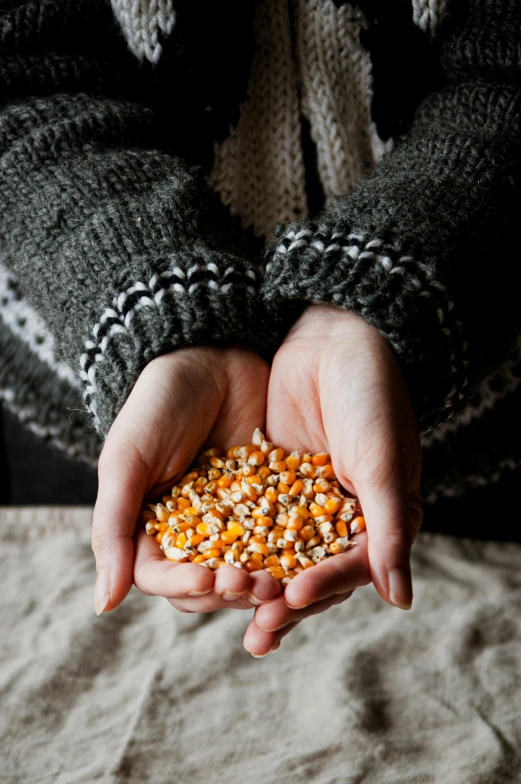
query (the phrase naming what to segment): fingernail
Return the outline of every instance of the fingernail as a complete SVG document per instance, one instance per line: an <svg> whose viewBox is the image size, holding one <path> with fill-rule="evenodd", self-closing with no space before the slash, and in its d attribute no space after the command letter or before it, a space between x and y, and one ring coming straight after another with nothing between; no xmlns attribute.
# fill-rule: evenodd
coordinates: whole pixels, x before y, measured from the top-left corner
<svg viewBox="0 0 521 784"><path fill-rule="evenodd" d="M253 594L249 593L247 598L249 602L253 605L258 606L264 603L265 603L266 600L261 600L254 596Z"/></svg>
<svg viewBox="0 0 521 784"><path fill-rule="evenodd" d="M98 616L103 612L109 601L110 597L110 584L108 571L105 569L100 569L98 575L95 586L94 599L95 611Z"/></svg>
<svg viewBox="0 0 521 784"><path fill-rule="evenodd" d="M263 658L269 654L270 652L269 650L267 653L260 655L258 655L251 653L251 656L255 658Z"/></svg>
<svg viewBox="0 0 521 784"><path fill-rule="evenodd" d="M303 604L297 605L291 604L286 601L286 605L291 609L300 610L305 608L310 605L308 604Z"/></svg>
<svg viewBox="0 0 521 784"><path fill-rule="evenodd" d="M410 577L404 572L398 569L396 569L389 572L389 597L392 604L400 609L407 610L411 608L412 604L412 589Z"/></svg>
<svg viewBox="0 0 521 784"><path fill-rule="evenodd" d="M228 602L235 601L246 593L246 591L236 592L225 591L222 595L223 600Z"/></svg>
<svg viewBox="0 0 521 784"><path fill-rule="evenodd" d="M273 652L277 651L280 647L280 642L279 642L271 648L269 652Z"/></svg>
<svg viewBox="0 0 521 784"><path fill-rule="evenodd" d="M209 593L213 590L213 586L205 591L199 592L195 591L191 591L186 594L189 596L193 596L191 597L205 595Z"/></svg>

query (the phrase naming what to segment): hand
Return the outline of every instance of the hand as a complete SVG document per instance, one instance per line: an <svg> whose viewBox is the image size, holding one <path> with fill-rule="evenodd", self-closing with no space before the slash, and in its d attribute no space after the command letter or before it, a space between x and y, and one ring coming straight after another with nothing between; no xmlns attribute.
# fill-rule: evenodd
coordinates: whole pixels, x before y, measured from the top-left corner
<svg viewBox="0 0 521 784"><path fill-rule="evenodd" d="M330 452L337 477L345 488L359 497L367 524L367 531L356 536L357 547L326 560L296 576L286 588L284 595L258 608L245 636L245 647L266 653L300 620L348 598L356 587L373 582L382 599L406 609L413 600L409 560L410 550L421 524L422 516L420 495L421 451L419 437L406 386L391 348L378 331L357 315L328 306L310 306L294 325L275 357L269 381L267 416L267 438L289 451L297 449Z"/></svg>
<svg viewBox="0 0 521 784"><path fill-rule="evenodd" d="M227 565L214 572L201 565L188 563L178 564L166 560L155 539L147 535L143 526L134 541L135 526L145 497L154 500L168 492L204 447L217 445L229 448L234 445L250 443L253 429L264 424L269 368L255 352L242 348L193 347L179 350L156 358L146 366L111 428L99 460L99 490L94 512L92 542L98 574L95 596L96 612L112 610L123 601L133 582L145 593L166 596L174 607L183 612L208 612L225 607L252 609L248 594L266 602L282 592L280 585L266 572L249 573Z"/></svg>

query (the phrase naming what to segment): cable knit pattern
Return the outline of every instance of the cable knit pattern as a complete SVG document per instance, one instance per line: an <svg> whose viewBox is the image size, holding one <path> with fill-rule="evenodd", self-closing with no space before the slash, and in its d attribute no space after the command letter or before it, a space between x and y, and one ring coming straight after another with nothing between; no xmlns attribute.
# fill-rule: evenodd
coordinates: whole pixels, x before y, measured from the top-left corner
<svg viewBox="0 0 521 784"><path fill-rule="evenodd" d="M360 181L392 147L392 141L382 142L370 117L371 97L371 64L369 54L360 47L360 28L365 23L362 12L348 4L337 7L332 0L297 0L296 7L296 48L302 112L310 122L312 137L317 147L318 167L328 206L336 197L350 193Z"/></svg>
<svg viewBox="0 0 521 784"><path fill-rule="evenodd" d="M158 62L162 52L162 47L160 43L160 35L168 36L172 32L175 22L175 14L172 4L172 0L111 0L115 15L120 25L132 52L141 60L145 58L154 64Z"/></svg>
<svg viewBox="0 0 521 784"><path fill-rule="evenodd" d="M233 214L240 216L244 228L252 227L257 236L270 236L278 222L298 219L307 217L304 167L300 135L300 122L295 63L292 52L291 25L287 0L257 0L255 24L255 46L248 92L237 126L230 129L230 135L222 144L216 145L215 160L211 178L212 185Z"/></svg>
<svg viewBox="0 0 521 784"><path fill-rule="evenodd" d="M413 0L413 17L414 21L422 30L427 31L432 38L436 36L439 28L447 11L448 0Z"/></svg>

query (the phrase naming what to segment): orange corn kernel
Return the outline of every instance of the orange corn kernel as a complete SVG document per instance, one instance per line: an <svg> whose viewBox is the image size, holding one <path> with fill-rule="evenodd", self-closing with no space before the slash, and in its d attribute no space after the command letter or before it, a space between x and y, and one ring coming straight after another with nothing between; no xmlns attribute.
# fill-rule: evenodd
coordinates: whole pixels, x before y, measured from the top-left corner
<svg viewBox="0 0 521 784"><path fill-rule="evenodd" d="M316 466L322 466L326 464L328 460L328 454L324 452L317 453L311 456L311 460L312 464Z"/></svg>
<svg viewBox="0 0 521 784"><path fill-rule="evenodd" d="M156 541L160 544L161 544L163 535L163 532L158 532L155 537Z"/></svg>
<svg viewBox="0 0 521 784"><path fill-rule="evenodd" d="M311 463L312 457L310 453L304 453L301 458L301 464L304 463Z"/></svg>
<svg viewBox="0 0 521 784"><path fill-rule="evenodd" d="M350 533L353 534L360 533L366 529L365 517L359 516L353 519L350 524Z"/></svg>
<svg viewBox="0 0 521 784"><path fill-rule="evenodd" d="M278 494L288 494L290 489L289 485L282 482L279 482L277 486L277 490Z"/></svg>
<svg viewBox="0 0 521 784"><path fill-rule="evenodd" d="M244 564L246 571L250 572L250 573L255 571L262 570L263 568L262 564L260 562L249 559Z"/></svg>
<svg viewBox="0 0 521 784"><path fill-rule="evenodd" d="M300 516L292 514L288 522L287 529L291 529L296 531L300 531L304 525L304 520Z"/></svg>
<svg viewBox="0 0 521 784"><path fill-rule="evenodd" d="M251 538L248 543L248 547L252 553L259 553L265 556L270 555L270 549L266 544L262 543L255 542L251 542Z"/></svg>
<svg viewBox="0 0 521 784"><path fill-rule="evenodd" d="M337 533L340 537L344 537L348 535L348 531L347 526L345 522L340 520L340 521L336 522L335 527L335 529Z"/></svg>
<svg viewBox="0 0 521 784"><path fill-rule="evenodd" d="M252 560L256 561L260 563L263 563L264 559L264 555L262 553L253 551L250 555L250 560Z"/></svg>
<svg viewBox="0 0 521 784"><path fill-rule="evenodd" d="M269 467L273 473L280 473L286 470L286 464L284 461L278 460L280 461L273 461L269 463Z"/></svg>
<svg viewBox="0 0 521 784"><path fill-rule="evenodd" d="M280 561L279 557L275 555L271 555L267 557L266 557L264 561L264 565L267 569L267 567L279 566L281 562Z"/></svg>
<svg viewBox="0 0 521 784"><path fill-rule="evenodd" d="M232 485L233 481L234 480L230 477L226 477L222 476L221 477L217 479L217 483L218 487L223 488L228 488Z"/></svg>
<svg viewBox="0 0 521 784"><path fill-rule="evenodd" d="M284 553L280 559L280 565L287 569L293 569L297 565L297 561L294 555L290 553Z"/></svg>
<svg viewBox="0 0 521 784"><path fill-rule="evenodd" d="M195 547L205 540L205 536L197 534L193 534L187 541L188 546L191 547Z"/></svg>
<svg viewBox="0 0 521 784"><path fill-rule="evenodd" d="M303 482L300 480L296 480L291 486L289 490L289 495L293 496L301 495L300 494L303 488Z"/></svg>
<svg viewBox="0 0 521 784"><path fill-rule="evenodd" d="M341 498L329 498L324 505L325 511L329 514L335 514L340 507L341 503Z"/></svg>
<svg viewBox="0 0 521 784"><path fill-rule="evenodd" d="M287 457L285 461L288 469L295 470L299 468L301 463L301 458L299 452L293 452Z"/></svg>
<svg viewBox="0 0 521 784"><path fill-rule="evenodd" d="M336 477L332 464L325 464L317 469L317 476L327 480L331 479L335 479Z"/></svg>
<svg viewBox="0 0 521 784"><path fill-rule="evenodd" d="M177 501L177 506L179 510L183 511L186 509L191 507L191 502L186 498L180 497Z"/></svg>
<svg viewBox="0 0 521 784"><path fill-rule="evenodd" d="M257 473L261 480L266 479L271 475L271 471L270 470L267 466L264 465L259 468Z"/></svg>
<svg viewBox="0 0 521 784"><path fill-rule="evenodd" d="M205 561L205 559L204 555L200 554L198 554L193 558L192 563L201 563Z"/></svg>
<svg viewBox="0 0 521 784"><path fill-rule="evenodd" d="M196 528L196 533L201 535L208 536L212 535L219 532L217 527L209 523L200 523Z"/></svg>
<svg viewBox="0 0 521 784"><path fill-rule="evenodd" d="M269 567L265 570L267 571L275 578L273 579L279 580L283 579L286 575L285 569L281 566L275 566L273 567Z"/></svg>
<svg viewBox="0 0 521 784"><path fill-rule="evenodd" d="M291 508L291 513L292 515L296 515L298 516L305 521L309 518L309 513L308 509L304 506L295 506Z"/></svg>
<svg viewBox="0 0 521 784"><path fill-rule="evenodd" d="M179 480L178 485L183 486L192 481L196 480L199 476L199 472L195 470L190 472L184 476Z"/></svg>
<svg viewBox="0 0 521 784"><path fill-rule="evenodd" d="M260 476L259 476L255 474L250 476L246 477L245 482L250 485L253 484L262 484L262 480ZM240 484L238 489L242 489L241 488Z"/></svg>
<svg viewBox="0 0 521 784"><path fill-rule="evenodd" d="M248 543L252 543L265 544L266 540L264 536L260 535L255 535L251 536Z"/></svg>
<svg viewBox="0 0 521 784"><path fill-rule="evenodd" d="M202 554L205 560L207 560L210 558L218 558L221 554L221 550L218 548L211 548L207 550Z"/></svg>
<svg viewBox="0 0 521 784"><path fill-rule="evenodd" d="M177 531L178 533L185 532L189 529L192 528L196 527L197 523L194 526L192 523L185 521L180 521L180 522L176 524ZM196 519L199 520L199 518Z"/></svg>
<svg viewBox="0 0 521 784"><path fill-rule="evenodd" d="M325 514L324 508L313 502L309 506L309 511L314 518L320 517L321 516Z"/></svg>
<svg viewBox="0 0 521 784"><path fill-rule="evenodd" d="M279 475L279 481L289 486L291 486L296 479L296 475L295 471L291 470L282 471Z"/></svg>
<svg viewBox="0 0 521 784"><path fill-rule="evenodd" d="M300 530L299 534L301 539L306 543L310 541L315 535L315 528L311 525L307 525Z"/></svg>
<svg viewBox="0 0 521 784"><path fill-rule="evenodd" d="M275 503L277 501L278 497L278 491L273 487L268 487L265 491L264 495L271 503Z"/></svg>
<svg viewBox="0 0 521 784"><path fill-rule="evenodd" d="M249 455L248 460L248 464L254 466L261 466L264 461L264 454L260 451L254 451Z"/></svg>
<svg viewBox="0 0 521 784"><path fill-rule="evenodd" d="M187 515L198 516L199 514L199 510L192 506L189 506L184 510L183 514Z"/></svg>

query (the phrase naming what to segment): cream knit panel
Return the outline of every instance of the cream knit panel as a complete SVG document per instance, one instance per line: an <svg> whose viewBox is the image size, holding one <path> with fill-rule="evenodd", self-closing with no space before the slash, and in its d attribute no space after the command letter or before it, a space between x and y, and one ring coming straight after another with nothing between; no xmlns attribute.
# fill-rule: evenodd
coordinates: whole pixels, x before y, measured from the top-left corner
<svg viewBox="0 0 521 784"><path fill-rule="evenodd" d="M232 214L240 216L243 228L252 227L256 235L270 237L276 224L280 222L286 223L307 218L307 204L305 188L305 174L301 144L299 111L296 72L292 49L288 0L258 0L255 21L255 45L247 94L241 109L240 118L236 127L230 127L230 135L222 144L216 144L214 165L210 177L212 185L224 203L229 206Z"/></svg>
<svg viewBox="0 0 521 784"><path fill-rule="evenodd" d="M430 37L434 38L446 12L448 0L412 0L413 10L413 19L415 24L424 31L429 33Z"/></svg>
<svg viewBox="0 0 521 784"><path fill-rule="evenodd" d="M392 146L392 141L382 142L370 117L372 90L370 54L360 45L359 32L366 19L360 10L346 4L338 8L331 0L296 0L296 49L302 111L310 122L312 137L317 147L319 173L325 193L327 207L338 196L349 193Z"/></svg>
<svg viewBox="0 0 521 784"><path fill-rule="evenodd" d="M114 13L132 53L141 60L145 58L154 63L158 62L163 49L158 41L160 31L166 37L171 33L175 22L175 14L171 0L111 0Z"/></svg>

